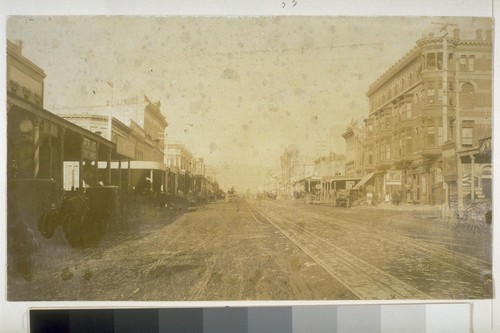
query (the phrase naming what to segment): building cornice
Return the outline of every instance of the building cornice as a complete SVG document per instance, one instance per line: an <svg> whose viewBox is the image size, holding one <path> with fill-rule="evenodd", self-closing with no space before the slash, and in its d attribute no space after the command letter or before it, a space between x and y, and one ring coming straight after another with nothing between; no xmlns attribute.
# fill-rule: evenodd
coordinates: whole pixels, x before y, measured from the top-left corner
<svg viewBox="0 0 500 333"><path fill-rule="evenodd" d="M442 45L443 41L443 37L431 37L421 39L415 42L417 45L411 50L406 53L403 57L394 64L380 76L369 87L369 91L365 94L369 97L377 90L389 81L390 78L394 76L404 68L406 67L422 54L422 49L429 46L436 45ZM450 47L458 47L462 46L473 47L492 47L493 45L492 41L486 40L462 40L448 37L447 42Z"/></svg>
<svg viewBox="0 0 500 333"><path fill-rule="evenodd" d="M7 54L12 57L24 64L29 68L34 71L43 78L46 78L46 75L43 69L38 66L28 59L22 55L22 49L14 43L8 40L7 41Z"/></svg>
<svg viewBox="0 0 500 333"><path fill-rule="evenodd" d="M369 86L369 91L365 94L369 97L377 90L382 86L388 82L388 79L392 77L401 70L406 67L415 60L417 59L421 52L419 47L415 46L412 50L408 51L401 59L394 64Z"/></svg>

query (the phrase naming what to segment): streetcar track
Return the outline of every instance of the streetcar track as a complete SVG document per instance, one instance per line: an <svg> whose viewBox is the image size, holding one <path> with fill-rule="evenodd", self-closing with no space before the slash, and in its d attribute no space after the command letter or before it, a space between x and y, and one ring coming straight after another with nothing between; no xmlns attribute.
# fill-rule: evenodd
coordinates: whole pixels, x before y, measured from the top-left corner
<svg viewBox="0 0 500 333"><path fill-rule="evenodd" d="M404 282L357 257L328 241L302 228L295 226L292 221L280 216L287 223L279 222L276 218L271 218L259 210L249 204L256 212L279 230L284 235L300 248L329 273L346 287L350 291L360 299L387 299L404 298L427 299L431 298L412 286ZM257 217L250 211L255 220ZM373 286L377 286L374 290Z"/></svg>
<svg viewBox="0 0 500 333"><path fill-rule="evenodd" d="M425 243L434 244L439 244L445 246L457 247L468 248L472 249L475 247L472 245L467 245L458 243L454 243L437 240L420 238L421 237L415 237L407 235L402 235L405 237L411 238L412 240L417 241L424 241ZM449 250L452 251L454 250Z"/></svg>
<svg viewBox="0 0 500 333"><path fill-rule="evenodd" d="M438 247L433 244L423 243L410 237L395 233L389 234L391 235L370 232L362 226L350 224L347 226L332 221L327 219L319 213L309 211L317 221L325 222L347 229L354 229L360 232L372 235L377 235L378 237L387 241L397 242L401 245L405 246L410 245L419 250L431 255L438 253L451 257L458 256L466 259L459 261L465 265L469 265L472 267L465 268L441 259L434 258L432 259L456 268L466 273L474 275L481 278L485 278L484 274L476 273L483 271L491 271L491 264L483 260L455 251ZM352 218L344 216L340 216L337 214L334 219L346 221L350 223L359 221Z"/></svg>
<svg viewBox="0 0 500 333"><path fill-rule="evenodd" d="M407 236L401 235L396 233L384 234L377 233L376 235L380 238L393 242L397 242L401 245L407 245L411 244L413 247L425 252L427 254L434 255L438 253L451 257L459 256L466 259L461 261L463 265L469 264L473 267L465 268L441 259L433 258L433 260L439 261L448 265L455 267L460 270L469 274L472 274L484 278L484 274L479 274L475 271L480 271L485 270L484 265L488 265L486 269L490 270L490 263L478 258L467 255L460 252L435 246L434 244L429 244L429 242L420 241ZM339 218L349 222L358 222L355 220L350 218L343 217ZM364 233L372 234L358 226L355 229ZM330 221L330 223L346 228L346 227ZM323 218L317 218L324 222L328 221ZM472 270L468 269L472 268Z"/></svg>

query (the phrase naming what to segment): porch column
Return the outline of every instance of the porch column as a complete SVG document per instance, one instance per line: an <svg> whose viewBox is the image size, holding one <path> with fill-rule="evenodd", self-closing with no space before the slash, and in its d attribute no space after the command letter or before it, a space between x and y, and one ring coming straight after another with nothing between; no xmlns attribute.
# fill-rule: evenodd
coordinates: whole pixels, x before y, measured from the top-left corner
<svg viewBox="0 0 500 333"><path fill-rule="evenodd" d="M166 179L165 175L166 173L164 170L161 174L161 187L160 191L163 192L165 191L166 185Z"/></svg>
<svg viewBox="0 0 500 333"><path fill-rule="evenodd" d="M107 175L106 183L107 185L111 185L111 148L108 148L107 159L107 165L106 170L107 172L106 177Z"/></svg>
<svg viewBox="0 0 500 333"><path fill-rule="evenodd" d="M475 198L475 159L473 155L471 154L470 153L471 163L471 200L474 200Z"/></svg>
<svg viewBox="0 0 500 333"><path fill-rule="evenodd" d="M149 179L150 177L151 189L150 189L152 193L153 191L153 187L154 189L153 184L153 180L154 182L153 175L153 170L150 170L150 175Z"/></svg>
<svg viewBox="0 0 500 333"><path fill-rule="evenodd" d="M59 153L60 158L59 165L60 163L59 178L61 187L62 186L64 186L64 138L66 129L61 126L60 128L59 126L59 147L60 155Z"/></svg>
<svg viewBox="0 0 500 333"><path fill-rule="evenodd" d="M53 144L52 135L52 129L51 131L52 126L54 126L51 122L49 125L48 148L49 147L48 151L49 157L49 166L48 171L49 171L48 175L49 179L52 179L53 177L53 155L52 142Z"/></svg>
<svg viewBox="0 0 500 333"><path fill-rule="evenodd" d="M131 165L130 167L131 161L130 157L128 160L127 175L127 190L128 192L131 188L130 184L131 178Z"/></svg>
<svg viewBox="0 0 500 333"><path fill-rule="evenodd" d="M122 187L122 178L121 161L121 157L118 157L118 185L121 190Z"/></svg>
<svg viewBox="0 0 500 333"><path fill-rule="evenodd" d="M83 189L83 137L84 136L80 135L80 145L79 164L79 188L80 190Z"/></svg>
<svg viewBox="0 0 500 333"><path fill-rule="evenodd" d="M40 132L40 120L36 119L34 122L33 143L33 178L39 178L39 166L40 162L39 158Z"/></svg>
<svg viewBox="0 0 500 333"><path fill-rule="evenodd" d="M99 174L98 170L99 170L98 166L99 158L98 154L99 150L99 144L97 141L96 146L96 151L95 164L93 169L94 175L94 184L91 185L94 185L99 184Z"/></svg>

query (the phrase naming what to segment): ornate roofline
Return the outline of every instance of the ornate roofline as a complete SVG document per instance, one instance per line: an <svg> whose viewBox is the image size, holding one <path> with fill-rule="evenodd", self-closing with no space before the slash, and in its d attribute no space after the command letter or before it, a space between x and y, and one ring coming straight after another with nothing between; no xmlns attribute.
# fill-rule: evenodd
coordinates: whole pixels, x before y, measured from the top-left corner
<svg viewBox="0 0 500 333"><path fill-rule="evenodd" d="M408 65L417 58L420 54L420 46L416 46L409 51L399 60L394 64L374 81L369 87L369 89L366 95L369 96L376 90L386 83L388 78L392 77L397 72Z"/></svg>
<svg viewBox="0 0 500 333"><path fill-rule="evenodd" d="M373 82L370 86L366 95L369 96L372 94L385 83L387 82L389 78L393 76L399 71L413 61L416 57L422 53L422 48L433 44L437 45L442 43L443 37L428 37L416 41L416 46L408 52ZM486 40L461 40L456 38L448 37L447 39L449 46L467 46L492 47L492 41Z"/></svg>

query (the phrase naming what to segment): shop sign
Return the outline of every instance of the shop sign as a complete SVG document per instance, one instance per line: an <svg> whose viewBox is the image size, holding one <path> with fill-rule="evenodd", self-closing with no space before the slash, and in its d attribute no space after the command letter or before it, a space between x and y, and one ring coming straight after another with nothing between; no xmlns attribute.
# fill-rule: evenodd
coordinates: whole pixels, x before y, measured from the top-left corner
<svg viewBox="0 0 500 333"><path fill-rule="evenodd" d="M386 186L387 185L401 185L402 175L402 171L400 170L387 170L385 177Z"/></svg>
<svg viewBox="0 0 500 333"><path fill-rule="evenodd" d="M83 160L84 159L93 160L97 160L97 144L96 142L92 140L87 138L83 138L82 151Z"/></svg>

